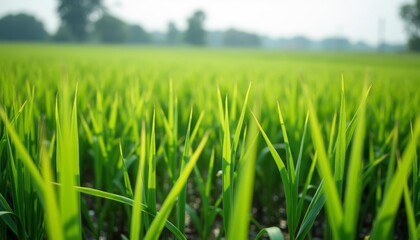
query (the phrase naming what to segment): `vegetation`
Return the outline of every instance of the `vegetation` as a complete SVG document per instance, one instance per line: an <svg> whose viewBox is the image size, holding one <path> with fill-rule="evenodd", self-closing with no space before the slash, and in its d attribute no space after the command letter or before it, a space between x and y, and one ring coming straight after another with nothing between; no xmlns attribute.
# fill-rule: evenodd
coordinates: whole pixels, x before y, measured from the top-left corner
<svg viewBox="0 0 420 240"><path fill-rule="evenodd" d="M185 33L185 41L190 44L195 45L205 45L206 41L206 35L204 28L205 14L202 10L197 10L187 21L188 27Z"/></svg>
<svg viewBox="0 0 420 240"><path fill-rule="evenodd" d="M400 14L402 18L406 23L406 29L408 33L409 37L408 46L410 50L416 51L420 51L420 0L416 0L414 4L408 4L408 3L403 5L400 10Z"/></svg>
<svg viewBox="0 0 420 240"><path fill-rule="evenodd" d="M170 49L58 45L24 45L2 44L0 52L0 239L84 239L105 237L115 239L154 239L165 238L188 239L257 239L265 237L272 239L363 239L418 239L420 235L420 177L418 164L420 124L419 60L417 56L406 54L377 55L373 54L276 52L243 50Z"/></svg>
<svg viewBox="0 0 420 240"><path fill-rule="evenodd" d="M42 41L47 39L48 35L44 28L43 23L38 20L34 17L30 15L24 14L19 14L15 15L7 15L0 19L0 40L7 41Z"/></svg>
<svg viewBox="0 0 420 240"><path fill-rule="evenodd" d="M228 29L224 34L223 41L224 45L229 46L250 47L256 47L260 46L261 43L259 38L258 35L250 33L240 31L233 29Z"/></svg>
<svg viewBox="0 0 420 240"><path fill-rule="evenodd" d="M103 7L101 0L80 0L76 1L70 0L58 0L58 5L57 12L60 17L62 22L62 26L68 29L72 37L78 41L85 41L87 37L88 33L88 28L91 21L90 19L93 14L98 11Z"/></svg>

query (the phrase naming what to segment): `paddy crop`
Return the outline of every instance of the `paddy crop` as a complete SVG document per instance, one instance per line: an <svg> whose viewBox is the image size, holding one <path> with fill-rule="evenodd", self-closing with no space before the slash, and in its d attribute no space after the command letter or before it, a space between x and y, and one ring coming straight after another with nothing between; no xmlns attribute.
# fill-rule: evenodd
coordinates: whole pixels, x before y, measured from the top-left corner
<svg viewBox="0 0 420 240"><path fill-rule="evenodd" d="M418 239L420 235L420 175L419 171L420 97L420 61L417 55L403 54L344 53L310 53L246 50L99 46L1 44L0 52L0 239L163 239L312 239L316 237L326 239Z"/></svg>

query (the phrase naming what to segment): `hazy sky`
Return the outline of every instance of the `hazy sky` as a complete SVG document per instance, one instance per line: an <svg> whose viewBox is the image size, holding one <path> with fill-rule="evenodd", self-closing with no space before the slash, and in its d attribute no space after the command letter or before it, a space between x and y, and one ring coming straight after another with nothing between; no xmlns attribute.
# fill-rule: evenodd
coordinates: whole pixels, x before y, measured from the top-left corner
<svg viewBox="0 0 420 240"><path fill-rule="evenodd" d="M147 1L131 0L104 0L109 11L128 22L140 24L149 31L156 30L165 31L168 21L174 21L180 29L184 29L186 25L186 18L197 9L203 9L207 16L205 25L208 30L221 30L233 27L273 37L289 37L297 35L303 35L316 39L333 36L344 36L354 41L362 40L372 44L378 44L379 28L384 29L385 41L392 43L404 43L407 38L404 29L404 25L399 16L399 7L408 0L287 0L176 0L151 0ZM0 16L10 13L14 13L22 11L33 14L45 24L48 32L54 32L59 24L59 19L56 13L57 0L0 0Z"/></svg>

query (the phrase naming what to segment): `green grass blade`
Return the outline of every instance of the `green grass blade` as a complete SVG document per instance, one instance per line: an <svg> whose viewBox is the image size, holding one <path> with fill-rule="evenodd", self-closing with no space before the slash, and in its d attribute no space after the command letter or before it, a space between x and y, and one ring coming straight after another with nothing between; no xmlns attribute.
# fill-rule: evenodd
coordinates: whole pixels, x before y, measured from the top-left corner
<svg viewBox="0 0 420 240"><path fill-rule="evenodd" d="M252 113L253 116L262 135L273 158L275 162L280 173L283 184L283 185L285 188L286 189L289 184L289 179L286 168L283 161L280 156L275 149L275 148L269 139L267 135L263 129L255 115Z"/></svg>
<svg viewBox="0 0 420 240"><path fill-rule="evenodd" d="M181 173L178 179L173 186L171 190L163 203L159 213L153 221L150 227L145 236L144 240L158 239L166 221L177 198L182 189L186 183L188 178L196 163L207 141L209 133L207 132L204 136L199 145L193 154L192 154L190 159Z"/></svg>
<svg viewBox="0 0 420 240"><path fill-rule="evenodd" d="M334 143L335 134L337 118L337 114L335 111L331 126L330 131L329 139L328 150L327 152L328 156L332 156L333 149Z"/></svg>
<svg viewBox="0 0 420 240"><path fill-rule="evenodd" d="M126 161L124 158L121 143L121 141L119 141L119 146L121 163L123 170L123 175L125 191L128 197L133 198L133 193L130 180L125 161Z"/></svg>
<svg viewBox="0 0 420 240"><path fill-rule="evenodd" d="M79 194L75 191L73 187L78 185L79 181L79 164L77 114L77 86L73 106L73 110L71 110L70 91L67 81L62 83L59 94L59 103L57 106L56 120L57 130L57 172L58 180L62 185L59 192L60 200L60 207L65 238L70 239L82 239L80 207L80 199Z"/></svg>
<svg viewBox="0 0 420 240"><path fill-rule="evenodd" d="M199 117L191 134L190 141L190 142L194 142L195 138L197 135L199 128L200 130L201 123L204 117L205 113L206 112L202 111L199 116Z"/></svg>
<svg viewBox="0 0 420 240"><path fill-rule="evenodd" d="M34 186L37 190L37 194L41 201L44 205L46 207L44 200L45 187L43 181L42 177L37 167L33 161L25 147L21 141L13 126L8 119L4 110L0 105L0 117L3 122L5 126L9 136L15 146L16 150L20 154L20 159L24 165L28 170L28 172L33 181Z"/></svg>
<svg viewBox="0 0 420 240"><path fill-rule="evenodd" d="M306 114L306 115L304 127L301 142L298 157L295 172L296 178L299 183L300 179L300 176L302 167L301 166L302 162L302 158L304 146L305 141L307 133L308 122L309 118L309 113Z"/></svg>
<svg viewBox="0 0 420 240"><path fill-rule="evenodd" d="M53 180L51 169L50 156L49 158L47 148L43 142L41 144L40 156L44 179L45 193L45 201L47 206L49 206L45 208L45 216L49 239L55 239L59 240L64 239L63 232L63 228L60 213L54 188L52 184Z"/></svg>
<svg viewBox="0 0 420 240"><path fill-rule="evenodd" d="M294 162L287 132L283 117L279 103L277 101L277 107L279 119L283 136L286 152L287 169L288 173L289 181L288 190L290 194L288 194L288 204L286 208L288 218L288 222L289 234L291 235L291 239L294 239L295 232L297 227L297 216L298 188L296 181Z"/></svg>
<svg viewBox="0 0 420 240"><path fill-rule="evenodd" d="M218 117L221 125L224 126L224 120L225 118L223 108L223 104L222 97L220 89L220 87L218 87L217 90L217 95L218 111Z"/></svg>
<svg viewBox="0 0 420 240"><path fill-rule="evenodd" d="M416 223L413 206L411 202L411 200L409 190L407 182L404 186L404 201L407 218L408 228L409 235L411 240L418 239L416 228Z"/></svg>
<svg viewBox="0 0 420 240"><path fill-rule="evenodd" d="M348 147L355 131L356 125L357 124L354 124L359 114L360 110L360 105L353 117L347 125L348 125L346 131L347 132L346 137L346 146ZM365 93L362 97L362 102L366 100L368 96L371 89L372 85L370 85Z"/></svg>
<svg viewBox="0 0 420 240"><path fill-rule="evenodd" d="M11 216L16 216L6 200L0 192L0 211L2 214L0 215L0 219L9 227L16 236L19 236L19 232L18 230L17 223L13 220Z"/></svg>
<svg viewBox="0 0 420 240"><path fill-rule="evenodd" d="M233 171L231 159L232 154L231 150L230 129L229 123L228 104L227 97L225 100L225 112L224 116L225 118L223 126L224 133L223 136L223 143L222 166L222 174L223 182L222 180L223 190L223 221L225 232L227 232L229 225L230 217L232 213L233 195Z"/></svg>
<svg viewBox="0 0 420 240"><path fill-rule="evenodd" d="M143 190L143 172L145 163L146 153L146 129L145 124L143 121L142 126L140 145L140 157L138 167L137 176L134 195L134 202L131 219L130 234L130 239L135 240L140 239L141 231L141 206Z"/></svg>
<svg viewBox="0 0 420 240"><path fill-rule="evenodd" d="M85 194L92 196L110 200L113 201L125 204L130 206L134 206L134 200L123 196L103 191L91 188L83 187L75 187L76 191ZM167 221L164 221L165 226L169 231L173 233L176 238L177 239L181 240L185 240L186 239L184 235L170 222L166 220ZM156 214L149 211L147 206L143 204L141 204L141 208L140 206L141 211L147 214L153 218L155 218Z"/></svg>
<svg viewBox="0 0 420 240"><path fill-rule="evenodd" d="M229 219L233 219L236 221L230 221L229 224L228 235L227 239L246 239L248 236L249 222L251 218L251 209L253 192L256 158L257 144L254 142L258 135L258 130L255 124L255 122L251 122L250 127L250 134L248 134L247 142L246 147L248 151L243 160L238 172L237 188L235 194L235 198L233 208L232 217Z"/></svg>
<svg viewBox="0 0 420 240"><path fill-rule="evenodd" d="M403 154L401 161L397 170L391 182L378 213L373 225L372 234L372 239L389 239L391 235L394 221L403 192L404 187L403 187L407 180L411 170L412 164L416 150L417 143L420 131L420 117L416 122L415 127L412 138L409 143Z"/></svg>
<svg viewBox="0 0 420 240"><path fill-rule="evenodd" d="M251 82L248 87L248 89L246 93L245 98L238 123L234 134L233 147L233 152L236 153L238 147L240 135L244 119L246 111L248 99L251 87ZM235 157L235 154L234 155Z"/></svg>
<svg viewBox="0 0 420 240"><path fill-rule="evenodd" d="M392 137L391 149L390 154L389 163L388 165L386 178L385 183L385 188L383 189L389 189L390 183L394 175L395 170L397 149L398 141L398 127L396 126L393 130L391 135Z"/></svg>
<svg viewBox="0 0 420 240"><path fill-rule="evenodd" d="M345 96L344 85L344 81L342 78L341 96L341 100L339 116L338 131L336 146L335 157L333 161L334 171L334 179L336 183L338 192L341 200L342 194L344 174L345 167L346 161L346 147L347 149L346 142L346 111Z"/></svg>
<svg viewBox="0 0 420 240"><path fill-rule="evenodd" d="M365 118L366 98L364 98L360 104L358 121L352 147L350 160L348 169L346 190L344 208L344 227L346 232L346 236L350 239L354 239L357 231L357 225L360 205L362 190L362 176L361 172L363 160L363 149L365 130ZM341 144L345 147L345 139L343 136L343 139L339 140ZM365 88L365 93L367 92L367 88ZM344 126L340 126L340 128L344 128ZM340 122L341 120L341 114L340 116Z"/></svg>
<svg viewBox="0 0 420 240"><path fill-rule="evenodd" d="M211 188L213 176L215 153L214 149L212 149L208 169L207 176L204 193L205 195L202 201L203 201L203 215L205 216L209 216L210 212L210 202ZM202 239L207 238L210 230L210 224L213 222L207 217L205 217L204 220L203 226Z"/></svg>
<svg viewBox="0 0 420 240"><path fill-rule="evenodd" d="M316 218L321 210L324 206L325 202L324 187L324 182L321 181L321 182L318 186L317 190L312 198L312 199L308 207L306 212L299 229L298 233L296 237L297 240L301 240L306 239L306 236L312 227L314 223Z"/></svg>
<svg viewBox="0 0 420 240"><path fill-rule="evenodd" d="M148 163L148 188L147 201L147 205L150 211L154 214L156 214L156 160L156 149L155 128L155 110L154 108L153 113L152 124L150 140L150 147Z"/></svg>
<svg viewBox="0 0 420 240"><path fill-rule="evenodd" d="M342 234L342 230L341 228L343 220L343 210L341 206L340 199L331 170L320 128L320 124L317 117L316 112L310 99L309 93L305 86L303 86L306 97L308 108L310 115L309 119L310 123L312 139L317 153L318 153L318 170L325 183L325 188L326 202L328 218L330 224L332 228L333 234L335 239L339 239Z"/></svg>
<svg viewBox="0 0 420 240"><path fill-rule="evenodd" d="M108 127L111 131L113 134L115 131L117 121L118 111L118 106L119 100L118 95L116 95L112 104L111 107L108 124Z"/></svg>
<svg viewBox="0 0 420 240"><path fill-rule="evenodd" d="M186 196L187 192L186 191L186 184L182 189L181 193L179 195L177 203L177 226L180 231L183 232L185 231L185 216ZM193 108L191 108L186 135L185 143L183 152L181 160L181 166L180 170L183 171L189 157L191 144L190 141L190 132L193 113Z"/></svg>
<svg viewBox="0 0 420 240"><path fill-rule="evenodd" d="M267 227L269 228L265 228L260 231L255 238L255 240L257 240L264 236L266 234L269 238L271 240L283 240L285 239L280 229L281 228L275 227Z"/></svg>
<svg viewBox="0 0 420 240"><path fill-rule="evenodd" d="M299 219L303 210L303 207L309 186L312 180L313 173L314 173L317 160L317 155L316 152L308 172L307 177L305 181L301 195L298 201L297 208L297 215ZM300 219L296 220L299 221Z"/></svg>
<svg viewBox="0 0 420 240"><path fill-rule="evenodd" d="M284 122L283 117L279 103L277 101L277 106L278 114L282 132L285 145L286 149L286 155L287 167L289 175L289 180L292 185L294 185L295 181L295 171L294 162L290 145L289 139L287 133L286 127Z"/></svg>

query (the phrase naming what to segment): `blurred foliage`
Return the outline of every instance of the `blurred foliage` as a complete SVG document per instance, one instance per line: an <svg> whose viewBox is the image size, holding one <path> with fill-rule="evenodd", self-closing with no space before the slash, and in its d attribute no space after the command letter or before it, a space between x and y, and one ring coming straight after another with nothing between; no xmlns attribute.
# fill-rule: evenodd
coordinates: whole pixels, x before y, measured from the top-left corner
<svg viewBox="0 0 420 240"><path fill-rule="evenodd" d="M94 32L99 38L101 42L108 43L118 43L125 42L128 38L129 33L128 30L128 26L121 20L113 16L108 14L104 14L100 19L95 22L94 27Z"/></svg>
<svg viewBox="0 0 420 240"><path fill-rule="evenodd" d="M261 42L259 37L258 35L253 33L249 33L242 31L234 29L229 29L224 33L223 40L224 45L229 46L238 46L245 47L260 46Z"/></svg>
<svg viewBox="0 0 420 240"><path fill-rule="evenodd" d="M128 42L131 43L148 43L152 40L149 34L144 28L139 25L129 25L128 28L128 34L129 32L128 38Z"/></svg>
<svg viewBox="0 0 420 240"><path fill-rule="evenodd" d="M206 17L205 13L201 10L197 10L187 21L188 27L185 34L185 41L190 44L195 45L205 45L206 41L206 34L204 28L204 22Z"/></svg>
<svg viewBox="0 0 420 240"><path fill-rule="evenodd" d="M101 8L102 4L102 0L59 0L58 13L61 19L64 26L68 27L75 39L79 41L83 41L86 40L88 33L88 26L90 22L90 18L93 13Z"/></svg>
<svg viewBox="0 0 420 240"><path fill-rule="evenodd" d="M174 22L169 22L167 26L167 34L166 32L167 42L170 44L174 44L179 43L180 39L179 40L180 34L180 33Z"/></svg>
<svg viewBox="0 0 420 240"><path fill-rule="evenodd" d="M38 20L34 17L26 14L21 13L16 15L7 15L0 19L0 40L15 41L41 41L46 39L48 35L44 28L43 23Z"/></svg>
<svg viewBox="0 0 420 240"><path fill-rule="evenodd" d="M408 44L409 49L415 51L420 51L420 0L416 0L416 2L412 4L405 4L401 7L400 11L400 15L402 18L406 23L406 29L409 35L409 39Z"/></svg>

